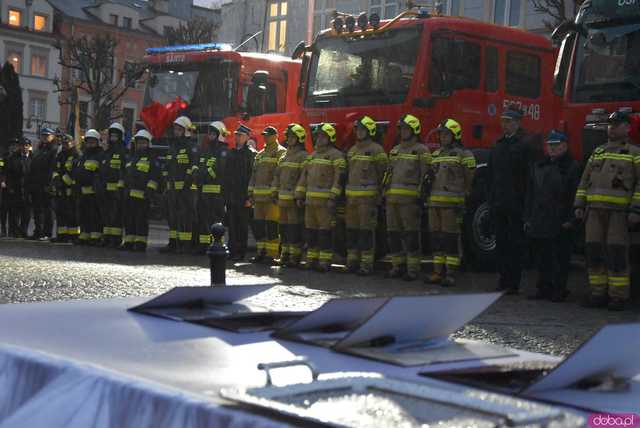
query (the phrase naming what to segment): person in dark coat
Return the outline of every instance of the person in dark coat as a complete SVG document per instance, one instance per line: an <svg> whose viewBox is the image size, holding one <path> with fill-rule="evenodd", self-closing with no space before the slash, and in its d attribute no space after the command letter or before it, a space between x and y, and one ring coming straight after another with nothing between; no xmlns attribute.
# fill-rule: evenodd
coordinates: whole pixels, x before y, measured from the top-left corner
<svg viewBox="0 0 640 428"><path fill-rule="evenodd" d="M253 167L253 162L256 154L254 149L247 145L252 130L241 124L235 132L235 148L229 151L226 163L223 184L223 189L227 211L227 225L229 233L229 248L230 256L233 261L242 261L246 255L250 214L250 203L248 195L248 187Z"/></svg>
<svg viewBox="0 0 640 428"><path fill-rule="evenodd" d="M496 246L497 264L499 275L498 291L504 291L508 294L518 294L521 280L522 268L522 257L524 250L523 214L529 176L530 167L535 158L535 152L529 137L521 126L522 111L513 109L506 109L501 116L501 124L504 134L493 146L490 153L487 168L488 202L496 236Z"/></svg>
<svg viewBox="0 0 640 428"><path fill-rule="evenodd" d="M547 156L532 167L525 207L525 230L530 238L534 248L538 273L537 293L530 298L537 300L545 299L560 302L566 298L567 294L566 288L571 254L573 247L574 230L573 200L581 176L580 165L570 156L567 137L562 133L553 130L546 141Z"/></svg>
<svg viewBox="0 0 640 428"><path fill-rule="evenodd" d="M28 175L31 168L32 157L30 140L22 137L17 143L17 148L15 152L9 156L6 162L5 167L6 193L9 216L9 237L22 238L26 237L27 231L29 224L31 210L26 195L25 184L25 180Z"/></svg>
<svg viewBox="0 0 640 428"><path fill-rule="evenodd" d="M52 236L53 218L52 196L50 187L51 183L52 175L56 165L57 146L54 142L56 132L48 128L43 128L40 133L40 139L38 147L33 156L29 173L25 179L25 184L28 197L33 211L34 227L33 234L28 238L35 240L41 239L44 240Z"/></svg>

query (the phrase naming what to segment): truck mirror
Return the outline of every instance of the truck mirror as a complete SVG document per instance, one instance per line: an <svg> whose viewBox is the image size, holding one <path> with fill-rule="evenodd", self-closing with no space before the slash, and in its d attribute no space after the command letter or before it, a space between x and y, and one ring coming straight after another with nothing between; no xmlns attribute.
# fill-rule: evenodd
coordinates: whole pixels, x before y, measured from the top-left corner
<svg viewBox="0 0 640 428"><path fill-rule="evenodd" d="M554 43L560 43L568 33L578 33L583 36L587 36L587 31L581 24L577 24L572 21L565 21L555 28L551 35L551 39Z"/></svg>
<svg viewBox="0 0 640 428"><path fill-rule="evenodd" d="M291 59L295 60L300 58L305 52L307 49L307 47L304 41L300 41L296 47L295 48L291 56Z"/></svg>

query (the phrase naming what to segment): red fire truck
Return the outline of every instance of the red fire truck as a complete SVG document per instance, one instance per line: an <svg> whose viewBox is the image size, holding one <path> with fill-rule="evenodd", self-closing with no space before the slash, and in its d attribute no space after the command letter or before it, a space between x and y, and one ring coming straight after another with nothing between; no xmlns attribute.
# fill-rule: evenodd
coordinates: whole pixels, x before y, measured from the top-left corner
<svg viewBox="0 0 640 428"><path fill-rule="evenodd" d="M554 78L554 91L562 97L562 105L558 113L559 122L558 126L570 136L572 150L577 159L586 159L596 147L606 141L606 120L609 114L615 111L640 112L640 0L592 0L583 2L575 21L566 23L556 29L552 38L562 41ZM640 115L633 115L639 120Z"/></svg>
<svg viewBox="0 0 640 428"><path fill-rule="evenodd" d="M148 49L144 62L147 69L145 99L145 107L142 117L147 127L159 129L163 135L155 141L156 145L166 145L166 139L170 137L170 123L176 115L187 115L193 122L199 135L205 134L209 123L218 120L223 121L230 131L236 128L239 122L246 124L258 134L266 125L276 126L283 136L287 124L299 120L299 108L296 94L300 73L301 62L277 55L233 51L228 44L205 44L200 45L172 46ZM261 138L255 138L259 149L263 142Z"/></svg>
<svg viewBox="0 0 640 428"><path fill-rule="evenodd" d="M303 107L306 123L314 124L328 122L336 124L342 145L349 146L354 120L365 113L374 118L385 131L383 144L388 151L396 140L396 122L406 112L418 116L423 124L423 138L445 118L454 118L462 124L464 131L463 141L466 146L474 149L481 167L486 160L487 149L501 134L499 116L507 106L515 104L525 112L524 127L531 132L546 133L554 126L554 111L560 104L560 97L553 93L553 75L556 53L549 40L542 36L519 30L485 23L465 18L433 16L424 9L415 8L404 12L394 19L382 22L374 15L347 16L338 14L332 28L319 33L311 46L300 46L293 55L303 58L301 89ZM484 201L485 185L481 168L479 168L465 223L465 241L469 255L480 265L492 258L495 242L490 228L488 208Z"/></svg>

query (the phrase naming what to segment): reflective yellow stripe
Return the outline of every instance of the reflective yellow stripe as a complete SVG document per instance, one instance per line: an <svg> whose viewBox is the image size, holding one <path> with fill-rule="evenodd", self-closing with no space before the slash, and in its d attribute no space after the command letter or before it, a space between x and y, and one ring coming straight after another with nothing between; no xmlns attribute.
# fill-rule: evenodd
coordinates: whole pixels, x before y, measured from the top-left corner
<svg viewBox="0 0 640 428"><path fill-rule="evenodd" d="M437 265L441 265L445 263L445 256L444 256L437 255L433 257L433 263Z"/></svg>
<svg viewBox="0 0 640 428"><path fill-rule="evenodd" d="M601 154L594 154L593 160L606 160L604 159L613 160L617 160L629 162L633 162L634 161L633 156L629 154L607 153L603 153Z"/></svg>
<svg viewBox="0 0 640 428"><path fill-rule="evenodd" d="M327 199L331 198L332 195L331 192L329 192L309 191L311 192L307 192L306 195L307 197L316 198Z"/></svg>
<svg viewBox="0 0 640 428"><path fill-rule="evenodd" d="M302 162L298 163L294 162L282 162L278 165L281 167L286 168L292 168L297 169L302 168L303 164Z"/></svg>
<svg viewBox="0 0 640 428"><path fill-rule="evenodd" d="M387 195L392 195L409 196L413 196L417 197L418 195L418 191L416 190L412 190L396 188L392 188L387 191Z"/></svg>
<svg viewBox="0 0 640 428"><path fill-rule="evenodd" d="M331 262L331 261L333 257L333 252L329 251L320 251L319 255L319 259L324 262Z"/></svg>
<svg viewBox="0 0 640 428"><path fill-rule="evenodd" d="M459 157L455 156L437 156L439 157L434 157L432 160L433 163L461 163L461 159Z"/></svg>
<svg viewBox="0 0 640 428"><path fill-rule="evenodd" d="M610 277L608 278L608 282L609 286L618 287L623 287L628 286L630 285L630 281L629 277L623 276L625 277Z"/></svg>
<svg viewBox="0 0 640 428"><path fill-rule="evenodd" d="M464 203L465 199L463 196L449 196L437 195L433 195L429 197L429 202L438 203L453 203L460 204Z"/></svg>
<svg viewBox="0 0 640 428"><path fill-rule="evenodd" d="M73 180L71 178L68 174L64 174L62 177L62 181L63 181L65 185L70 186L73 184Z"/></svg>
<svg viewBox="0 0 640 428"><path fill-rule="evenodd" d="M91 160L86 160L84 164L84 169L90 171L95 171L97 170L99 165L98 162L99 161Z"/></svg>
<svg viewBox="0 0 640 428"><path fill-rule="evenodd" d="M81 188L81 193L84 195L96 194L92 186L84 186L82 187Z"/></svg>
<svg viewBox="0 0 640 428"><path fill-rule="evenodd" d="M374 160L377 162L387 162L388 160L388 159L387 155L383 152L376 155L375 154Z"/></svg>
<svg viewBox="0 0 640 428"><path fill-rule="evenodd" d="M172 239L176 239L177 237L177 231L175 230L170 230L169 233L169 238Z"/></svg>
<svg viewBox="0 0 640 428"><path fill-rule="evenodd" d="M184 188L184 181L176 181L174 184L174 189L177 190L183 190Z"/></svg>
<svg viewBox="0 0 640 428"><path fill-rule="evenodd" d="M280 200L287 201L292 200L294 199L293 195L287 194L282 194L281 192L278 196L279 201Z"/></svg>
<svg viewBox="0 0 640 428"><path fill-rule="evenodd" d="M346 196L357 197L375 196L379 193L378 192L377 190L351 190L347 189L346 192Z"/></svg>
<svg viewBox="0 0 640 428"><path fill-rule="evenodd" d="M146 244L148 239L147 236L144 236L138 235L134 237L135 241L135 242L139 243Z"/></svg>
<svg viewBox="0 0 640 428"><path fill-rule="evenodd" d="M607 276L605 275L589 275L589 284L592 285L603 285L607 284Z"/></svg>
<svg viewBox="0 0 640 428"><path fill-rule="evenodd" d="M326 159L313 158L313 159L309 161L310 164L317 165L331 165L334 163L330 160Z"/></svg>
<svg viewBox="0 0 640 428"><path fill-rule="evenodd" d="M337 196L341 195L342 191L342 189L336 187L332 187L331 189L331 193Z"/></svg>
<svg viewBox="0 0 640 428"><path fill-rule="evenodd" d="M296 192L305 193L306 191L306 187L302 186L297 186L295 190Z"/></svg>
<svg viewBox="0 0 640 428"><path fill-rule="evenodd" d="M190 232L179 232L178 235L178 239L181 241L191 241L192 239L192 233Z"/></svg>
<svg viewBox="0 0 640 428"><path fill-rule="evenodd" d="M145 195L144 192L145 191L132 189L132 190L129 191L129 196L133 198L140 199L145 199Z"/></svg>
<svg viewBox="0 0 640 428"><path fill-rule="evenodd" d="M578 189L576 193L576 197L577 196L583 197L586 196L586 190L582 189Z"/></svg>
<svg viewBox="0 0 640 428"><path fill-rule="evenodd" d="M200 235L199 236L199 243L202 244L211 244L211 236L207 234L202 234Z"/></svg>
<svg viewBox="0 0 640 428"><path fill-rule="evenodd" d="M63 235L67 234L67 228L63 226L57 228L57 234L59 235Z"/></svg>
<svg viewBox="0 0 640 428"><path fill-rule="evenodd" d="M258 163L268 163L275 164L278 162L279 158L269 157L260 157L257 162Z"/></svg>
<svg viewBox="0 0 640 428"><path fill-rule="evenodd" d="M397 153L399 154L392 154L391 157L392 160L398 159L403 160L409 160L414 161L418 160L419 156L418 155L410 154L403 154Z"/></svg>
<svg viewBox="0 0 640 428"><path fill-rule="evenodd" d="M255 196L256 195L271 195L272 191L272 189L271 188L265 189L254 188L253 192Z"/></svg>
<svg viewBox="0 0 640 428"><path fill-rule="evenodd" d="M315 249L311 249L307 250L307 259L311 260L320 258L319 257L319 250Z"/></svg>
<svg viewBox="0 0 640 428"><path fill-rule="evenodd" d="M109 191L117 191L118 189L118 183L116 182L109 182L111 183L106 183L106 190Z"/></svg>
<svg viewBox="0 0 640 428"><path fill-rule="evenodd" d="M375 159L371 156L367 155L354 155L348 160L357 161L365 161L369 162L374 160Z"/></svg>
<svg viewBox="0 0 640 428"><path fill-rule="evenodd" d="M125 235L124 238L124 242L127 243L134 243L135 241L135 235Z"/></svg>
<svg viewBox="0 0 640 428"><path fill-rule="evenodd" d="M202 186L202 193L213 193L217 194L221 192L221 187L220 185L212 184L206 184Z"/></svg>
<svg viewBox="0 0 640 428"><path fill-rule="evenodd" d="M90 239L98 239L102 238L102 233L96 232L91 232L90 235Z"/></svg>
<svg viewBox="0 0 640 428"><path fill-rule="evenodd" d="M445 260L445 264L449 266L456 266L454 267L460 266L460 264L461 262L459 257L447 256L446 256Z"/></svg>
<svg viewBox="0 0 640 428"><path fill-rule="evenodd" d="M153 180L149 180L148 184L147 182L147 187L153 190L157 190L158 188L158 182L157 182Z"/></svg>
<svg viewBox="0 0 640 428"><path fill-rule="evenodd" d="M634 164L640 164L640 156L636 156L634 159Z"/></svg>
<svg viewBox="0 0 640 428"><path fill-rule="evenodd" d="M462 159L462 161L463 165L467 166L469 168L476 168L477 165L476 160L474 157L466 157Z"/></svg>
<svg viewBox="0 0 640 428"><path fill-rule="evenodd" d="M587 202L601 202L614 204L619 205L627 205L631 202L631 198L627 196L618 196L600 195L596 195L591 194L587 195Z"/></svg>

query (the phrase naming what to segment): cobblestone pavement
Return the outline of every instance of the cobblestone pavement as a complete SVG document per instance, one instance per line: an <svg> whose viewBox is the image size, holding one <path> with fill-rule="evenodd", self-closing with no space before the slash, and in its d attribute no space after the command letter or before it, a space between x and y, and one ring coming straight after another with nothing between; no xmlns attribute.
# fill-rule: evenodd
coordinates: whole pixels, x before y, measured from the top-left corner
<svg viewBox="0 0 640 428"><path fill-rule="evenodd" d="M204 257L160 255L156 250L165 239L166 231L161 228L153 228L150 250L145 254L129 253L104 249L6 239L0 239L0 303L9 303L77 299L101 299L130 296L151 296L178 285L205 285L209 283L208 259ZM527 300L526 295L534 292L535 276L527 271L522 295L504 297L480 317L457 334L469 338L480 339L528 350L563 355L570 352L598 328L606 323L640 320L640 312L636 309L620 313L610 313L605 310L585 309L578 306L585 280L582 267L577 262L573 267L570 279L571 295L567 303L538 302ZM495 273L466 273L461 275L459 286L450 291L436 286L383 279L381 275L365 278L339 273L321 274L299 270L281 270L271 267L240 263L228 266L227 283L232 284L275 284L274 288L259 297L277 308L313 308L334 297L455 292L475 292L490 291L495 288Z"/></svg>

